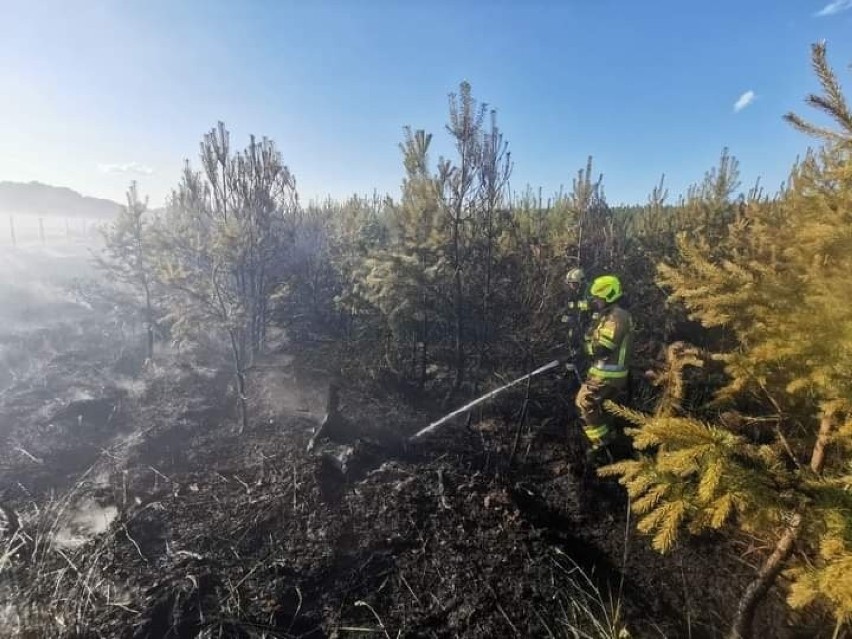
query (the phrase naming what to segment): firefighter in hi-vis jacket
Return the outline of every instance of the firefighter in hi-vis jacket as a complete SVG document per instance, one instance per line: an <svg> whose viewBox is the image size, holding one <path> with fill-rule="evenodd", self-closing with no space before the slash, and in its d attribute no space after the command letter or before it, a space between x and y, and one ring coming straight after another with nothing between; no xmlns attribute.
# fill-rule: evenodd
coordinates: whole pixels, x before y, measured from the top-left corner
<svg viewBox="0 0 852 639"><path fill-rule="evenodd" d="M603 407L605 400L614 400L627 390L632 343L633 324L630 313L619 305L618 301L622 296L621 281L615 275L604 275L594 279L588 291L590 308L596 312L584 338L585 353L591 361L586 378L579 391L575 400L584 424L584 432L591 445L591 452L594 456L603 448L610 444L614 435Z"/></svg>

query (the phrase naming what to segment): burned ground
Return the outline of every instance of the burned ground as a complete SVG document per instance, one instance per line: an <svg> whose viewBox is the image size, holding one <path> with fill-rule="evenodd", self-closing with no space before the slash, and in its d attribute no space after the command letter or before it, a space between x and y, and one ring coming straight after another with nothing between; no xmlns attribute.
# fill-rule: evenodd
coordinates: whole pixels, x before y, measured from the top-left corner
<svg viewBox="0 0 852 639"><path fill-rule="evenodd" d="M385 392L379 401L366 384L344 387L342 411L357 432L353 446L328 442L315 454L305 452L311 433L321 418L327 379L287 354L269 358L251 377L253 428L240 434L235 424L227 372L183 363L180 356L166 353L158 364L130 375L121 357L97 355L113 342L101 332L78 330L66 348L47 349L37 376L21 375L1 396L3 500L20 514L22 531L5 541L2 569L7 631L29 636L124 637L347 637L369 633L390 637L573 637L571 627L605 637L594 625L616 613L633 636L717 636L726 625L750 569L737 559L732 548L709 536L683 545L666 557L655 554L630 526L624 495L615 483L593 482L580 486L562 424L530 419L518 436L510 399L506 413L451 425L409 446L402 441L434 417ZM766 603L760 623L774 636L785 634L779 600ZM86 521L102 517L103 531Z"/></svg>

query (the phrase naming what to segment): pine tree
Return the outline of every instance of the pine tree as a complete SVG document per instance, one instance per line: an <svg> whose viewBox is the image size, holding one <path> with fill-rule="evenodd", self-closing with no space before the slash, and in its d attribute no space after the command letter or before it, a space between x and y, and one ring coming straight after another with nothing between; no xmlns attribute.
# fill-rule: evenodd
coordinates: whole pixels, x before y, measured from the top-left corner
<svg viewBox="0 0 852 639"><path fill-rule="evenodd" d="M495 299L500 293L494 287L495 263L497 258L496 243L507 222L505 202L507 189L513 166L507 143L497 123L496 111L492 109L490 113L490 127L482 132L478 176L476 213L471 231L474 256L472 260L475 269L476 285L481 289L481 304L478 309L479 319L476 334L477 347L477 370L482 371L489 350L493 346L500 321L499 313L493 313Z"/></svg>
<svg viewBox="0 0 852 639"><path fill-rule="evenodd" d="M158 227L159 277L165 286L174 333L180 339L194 338L205 333L221 333L227 338L235 373L241 428L247 427L246 372L264 345L272 296L283 283L292 267L293 249L292 217L298 206L294 179L273 142L265 138L259 142L252 137L245 151L231 154L229 134L222 122L204 137L201 146L202 173L193 171L187 162L181 182L173 193L163 223Z"/></svg>
<svg viewBox="0 0 852 639"><path fill-rule="evenodd" d="M576 236L574 240L577 262L589 275L605 272L618 272L621 265L618 258L622 253L620 244L623 234L606 200L603 183L603 174L599 175L597 180L593 180L593 158L589 155L585 169L580 169L572 184L572 189L565 197L565 203L576 219Z"/></svg>
<svg viewBox="0 0 852 639"><path fill-rule="evenodd" d="M139 199L137 183L133 181L126 194L127 205L123 207L115 220L105 229L103 255L96 259L97 266L106 273L110 281L129 287L131 303L140 308L146 335L146 361L152 361L154 352L154 343L157 314L154 298L155 279L152 242L150 225L147 219L148 201Z"/></svg>
<svg viewBox="0 0 852 639"><path fill-rule="evenodd" d="M460 84L459 92L451 94L449 100L449 122L445 129L451 135L456 151L455 163L442 157L439 161L438 176L442 205L448 219L451 239L449 257L453 274L454 338L454 360L455 375L452 387L444 398L444 404L448 403L464 382L467 351L465 346L467 338L465 320L467 308L466 275L469 265L469 253L467 225L473 217L476 198L476 186L481 162L482 128L487 106L480 103L473 97L470 84L465 81Z"/></svg>
<svg viewBox="0 0 852 639"><path fill-rule="evenodd" d="M457 93L450 94L448 131L455 150L454 158L439 158L435 172L430 169L428 151L433 137L424 131L406 128L404 142L400 145L405 170L400 203L388 207L389 243L364 256L358 268L349 270L355 275L346 298L351 305L357 297L379 311L385 321L385 364L399 375L417 379L422 387L427 381L427 370L437 372L449 367L453 373L443 401L448 402L466 380L475 385L484 366L487 348L495 342L495 321L491 318L496 290L494 279L500 257L498 245L508 217L504 202L512 166L508 148L496 121L496 112L491 110L490 129L483 126L488 107L473 98L470 85L463 81Z"/></svg>
<svg viewBox="0 0 852 639"><path fill-rule="evenodd" d="M642 457L602 469L603 474L620 475L640 516L639 530L653 534L653 546L663 552L672 547L684 525L692 534L708 528L748 533L764 540L772 548L741 599L729 636L749 637L756 606L784 570L792 582L788 602L796 607L818 602L842 624L852 619L852 505L848 457L852 444L852 321L845 298L852 285L852 118L837 82L826 61L824 44L813 46L813 63L825 93L808 98L810 103L831 115L839 125L839 131L817 128L792 115L787 117L797 128L824 138L826 146L809 154L792 172L789 188L773 202L752 201L724 226L679 238L679 262L659 267L660 282L697 322L726 335L713 358L723 365L728 381L716 396L715 405L741 409L736 419L713 419L711 410L688 415L674 402L662 403L655 414L645 415L621 408L612 409L639 427L631 431L636 448L646 453ZM685 354L670 356L670 383L682 378Z"/></svg>
<svg viewBox="0 0 852 639"><path fill-rule="evenodd" d="M401 361L408 360L410 368L409 374L418 379L421 386L426 382L430 341L437 328L436 323L444 324L447 315L444 300L447 296L440 292L449 280L448 253L449 237L445 214L441 207L437 182L430 171L428 154L432 136L422 131L405 128L405 141L400 145L406 174L403 181L401 202L389 208L387 223L390 238L387 246L376 246L363 257L356 271L353 291L364 301L379 309L389 332L389 339L385 340L387 365L397 372Z"/></svg>
<svg viewBox="0 0 852 639"><path fill-rule="evenodd" d="M383 329L384 322L376 308L368 299L364 286L364 263L369 255L388 249L391 240L388 219L392 201L388 198L381 199L375 195L371 199L356 197L351 198L341 206L329 204L331 265L337 277L337 286L332 301L333 308L343 315L345 324L343 337L351 356L355 358L357 366L365 366L371 370L379 363L375 347L376 337Z"/></svg>
<svg viewBox="0 0 852 639"><path fill-rule="evenodd" d="M566 256L568 246L573 247L576 217L563 205L559 196L545 204L539 195L529 188L512 202L511 215L497 239L496 281L500 283L502 325L500 363L513 373L527 370L557 344L565 340L564 327L559 321L565 303L563 281L569 262Z"/></svg>

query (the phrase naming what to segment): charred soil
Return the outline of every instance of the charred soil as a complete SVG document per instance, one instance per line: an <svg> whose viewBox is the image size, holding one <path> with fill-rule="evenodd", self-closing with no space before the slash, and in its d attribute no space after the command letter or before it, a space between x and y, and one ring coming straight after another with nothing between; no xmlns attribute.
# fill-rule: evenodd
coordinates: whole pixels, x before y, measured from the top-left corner
<svg viewBox="0 0 852 639"><path fill-rule="evenodd" d="M5 503L17 510L21 529L5 538L2 564L3 632L32 636L119 637L340 637L372 634L388 637L568 637L576 627L594 636L606 636L594 625L629 629L631 636L719 636L751 571L731 548L710 537L685 544L669 555L659 556L631 529L624 492L614 483L580 481L562 430L530 422L518 435L512 415L453 424L409 446L403 441L430 419L401 400L344 388L341 409L355 434L345 442L325 442L315 454L306 453L307 444L322 415L325 379L304 373L290 357L275 357L251 377L253 428L240 434L233 418L228 374L183 363L174 355L130 378L119 375L120 362L95 361L92 343L72 357L56 352L45 366L40 385L22 379L6 389L0 403L4 442L1 471ZM773 636L784 636L782 604L773 598L763 606L762 627ZM80 530L77 543L65 543L57 531L81 524L84 505L103 519L103 526Z"/></svg>

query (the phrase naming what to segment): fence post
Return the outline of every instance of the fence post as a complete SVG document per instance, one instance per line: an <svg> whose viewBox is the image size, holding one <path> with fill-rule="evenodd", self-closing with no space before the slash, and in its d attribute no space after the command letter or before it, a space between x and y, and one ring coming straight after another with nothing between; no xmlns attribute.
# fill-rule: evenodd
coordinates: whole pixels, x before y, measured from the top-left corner
<svg viewBox="0 0 852 639"><path fill-rule="evenodd" d="M10 229L11 241L13 246L16 246L16 236L14 223L14 219L13 214L9 216L10 225Z"/></svg>

